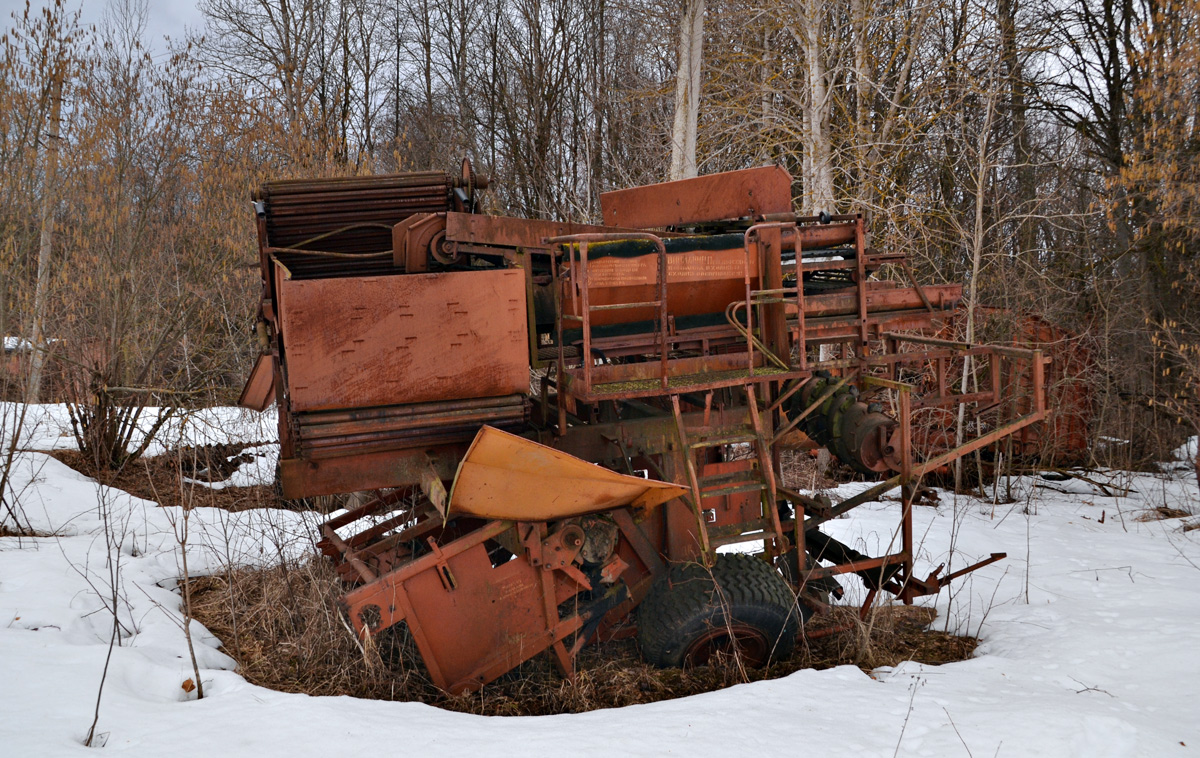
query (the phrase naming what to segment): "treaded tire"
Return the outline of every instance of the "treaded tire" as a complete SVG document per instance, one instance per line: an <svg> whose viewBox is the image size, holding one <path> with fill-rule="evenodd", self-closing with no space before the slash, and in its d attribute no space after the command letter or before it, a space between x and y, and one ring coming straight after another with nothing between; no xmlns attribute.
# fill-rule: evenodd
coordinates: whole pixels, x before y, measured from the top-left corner
<svg viewBox="0 0 1200 758"><path fill-rule="evenodd" d="M743 664L755 667L786 658L793 649L801 615L806 619L810 612L802 605L798 605L790 589L773 567L759 558L744 554L720 554L711 570L697 563L672 564L667 574L658 580L640 606L638 613L638 637L643 657L651 664L665 668L705 665L714 654L737 652Z"/></svg>

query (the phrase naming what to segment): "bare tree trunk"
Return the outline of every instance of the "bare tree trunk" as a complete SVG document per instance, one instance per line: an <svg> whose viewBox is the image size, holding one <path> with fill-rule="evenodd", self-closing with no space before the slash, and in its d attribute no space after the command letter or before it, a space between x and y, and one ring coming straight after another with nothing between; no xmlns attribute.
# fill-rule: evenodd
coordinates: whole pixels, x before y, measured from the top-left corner
<svg viewBox="0 0 1200 758"><path fill-rule="evenodd" d="M833 179L832 152L829 136L829 97L824 57L820 34L824 0L800 0L801 33L798 40L804 54L809 90L806 110L804 185L805 210L810 213L831 212L835 210Z"/></svg>
<svg viewBox="0 0 1200 758"><path fill-rule="evenodd" d="M398 8L394 10L394 19L395 25L393 30L394 62L392 89L393 103L392 143L391 148L399 156L399 150L401 129L400 124L401 120L400 103L402 85L401 77L402 24ZM399 171L405 168L399 163L399 158L395 170Z"/></svg>
<svg viewBox="0 0 1200 758"><path fill-rule="evenodd" d="M858 156L857 194L861 205L865 207L868 203L869 184L866 170L871 147L868 137L868 92L867 45L866 38L868 27L866 0L851 0L850 11L853 28L854 72L854 87L855 95L854 110L856 151Z"/></svg>
<svg viewBox="0 0 1200 758"><path fill-rule="evenodd" d="M183 577L183 629L195 680L197 700L204 699L203 684L198 665L191 629L191 623L193 618L191 596L191 583L187 555L187 547L190 511L192 504L186 501L182 506L182 528L175 531L181 554Z"/></svg>
<svg viewBox="0 0 1200 758"><path fill-rule="evenodd" d="M608 94L608 82L607 9L605 0L600 0L596 9L596 42L593 49L591 85L594 89L594 109L590 175L587 191L587 217L595 217L599 212L598 198L603 185L606 152L605 127Z"/></svg>
<svg viewBox="0 0 1200 758"><path fill-rule="evenodd" d="M688 0L681 24L675 99L670 179L675 180L697 176L696 153L699 96L701 81L703 31L705 0Z"/></svg>
<svg viewBox="0 0 1200 758"><path fill-rule="evenodd" d="M999 0L998 8L1003 62L1007 79L1007 88L1013 138L1014 158L1017 181L1017 212L1023 216L1029 214L1037 200L1035 179L1030 142L1027 126L1026 85L1017 37L1018 0ZM1016 255L1026 255L1036 246L1036 228L1028 218L1021 218L1018 224L1018 232L1016 236Z"/></svg>
<svg viewBox="0 0 1200 758"><path fill-rule="evenodd" d="M971 277L968 286L968 294L966 300L966 342L975 343L975 317L978 287L985 233L984 221L988 176L992 169L989 153L990 147L989 140L994 114L995 92L987 92L986 111L984 121L979 132L977 171L975 179L975 194L973 227L970 243L972 259ZM965 404L959 404L956 431L956 447L962 445L965 437ZM960 394L966 394L972 370L972 360L970 355L965 355L960 390ZM961 490L963 469L962 457L954 461L955 492Z"/></svg>
<svg viewBox="0 0 1200 758"><path fill-rule="evenodd" d="M31 333L31 361L25 400L30 404L39 402L42 377L46 352L43 332L55 220L54 213L57 196L56 180L59 154L63 67L61 61L56 66L52 81L50 122L44 158L43 190L37 275Z"/></svg>
<svg viewBox="0 0 1200 758"><path fill-rule="evenodd" d="M772 93L770 85L770 79L775 66L770 47L771 30L764 25L762 41L762 62L760 68L760 132L762 136L759 142L758 151L758 162L763 163L770 161L774 156L775 150L770 140L772 112Z"/></svg>

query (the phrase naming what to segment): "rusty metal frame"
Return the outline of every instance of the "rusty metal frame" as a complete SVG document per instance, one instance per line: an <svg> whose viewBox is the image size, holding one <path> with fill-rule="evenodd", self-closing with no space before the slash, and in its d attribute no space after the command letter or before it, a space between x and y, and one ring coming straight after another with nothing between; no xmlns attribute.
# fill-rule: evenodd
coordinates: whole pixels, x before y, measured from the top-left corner
<svg viewBox="0 0 1200 758"><path fill-rule="evenodd" d="M356 586L345 595L342 604L357 633L367 637L404 621L413 638L434 684L452 694L475 690L519 664L549 649L564 676L573 677L573 657L605 616L640 600L653 580L667 570L657 551L625 508L613 512L613 522L632 550L627 558L614 554L607 576L615 582L617 575L630 573L631 592L616 584L597 600L560 616L559 605L580 591L596 589L572 563L582 546L582 531L570 523L556 528L544 522L490 521L460 536L451 533L447 542L433 536L443 524L440 516L427 511L419 519L414 516L420 509L405 511L345 540L336 533L395 505L399 496L393 492L321 525L321 549L334 560L344 578ZM493 593L525 611L516 622L509 606L452 628L458 644L487 653L464 663L440 635L446 633L444 615L460 602L454 593L471 585L485 593L490 577L479 574L464 557L472 553L479 559L485 543L513 532L522 549L512 560L487 570L505 575ZM429 552L381 572L370 568L365 561L379 558L401 541L423 538ZM508 633L506 623L516 623L521 632ZM568 649L567 642L573 635L577 638Z"/></svg>
<svg viewBox="0 0 1200 758"><path fill-rule="evenodd" d="M577 291L581 299L578 317L561 314L560 319L570 318L580 320L582 327L583 394L592 394L591 315L592 311L654 307L659 310L658 347L660 352L661 386L665 389L668 385L667 367L669 358L667 299L668 266L666 249L661 236L644 232L622 232L618 233L591 233L560 236L547 239L546 243L563 246L566 251L570 273L573 278L578 274L578 283L571 287L572 299ZM590 305L590 284L588 272L588 245L593 242L616 241L629 239L642 239L652 242L657 250L657 278L658 300L637 303L622 303L606 305ZM577 245L579 254L579 261L577 270L574 254ZM559 343L560 361L565 346L560 338Z"/></svg>
<svg viewBox="0 0 1200 758"><path fill-rule="evenodd" d="M702 293L673 312L667 297L672 268L663 239L676 234L455 213L448 190L456 182L435 174L387 180L388 214L409 216L392 226L392 251L366 251L357 237L344 252L293 251L271 246L272 219L258 215L267 357L246 397L260 401L273 384L279 403L284 492L302 495L399 486L322 526L320 546L351 588L344 601L357 632L370 635L403 620L411 631L434 682L451 693L474 689L546 649L570 677L574 655L592 634L604 634L640 602L670 560L709 560L720 545L761 540L767 559L783 559L791 544L797 548L798 590L815 579L849 573L871 576L870 592L889 591L907 603L1000 556L943 576L940 567L923 580L914 575L913 499L922 476L1046 416L1044 361L1042 352L953 342L903 332L938 325L941 312L962 299L958 285L920 287L903 255L868 252L862 214L807 219L791 213L790 180L780 168L764 168L605 195L605 212L641 228L711 223L726 229L692 271L677 267L676 282L706 282ZM524 313L529 366L546 366L538 336L553 328L556 374L542 376L538 392L493 398L465 397L370 407L289 408L286 343L295 347L281 305L288 266L320 273L345 260L364 279L384 264L387 275L438 277L424 269L474 266L466 256L448 262L436 254L443 241L453 252L485 257L489 266L519 267L527 302L505 301ZM480 424L503 426L593 463L653 470L659 477L687 483L689 502L607 513L620 538L598 581L574 564L583 540L571 520L527 521L492 511L473 518L454 514L446 490ZM849 382L896 393L896 432L878 440L900 447L897 475L833 506L783 488L777 443ZM841 564L806 568L807 539L820 524L899 486L899 551L876 557L841 552ZM919 462L915 460L912 411L972 403L977 415L1010 411L1021 415ZM589 245L614 240L649 240L657 265L639 264L636 298L590 264ZM349 180L332 189L319 182L288 185L307 197L284 212L293 233L312 204L335 200L364 180ZM988 385L972 393L953 394L947 364L964 356L978 357ZM752 442L757 467L724 467L703 449L724 447L731 438ZM825 392L798 412L785 404L815 372L834 372ZM592 327L625 322L597 314L622 310L653 325L597 337ZM840 272L830 280L853 283L839 290L804 293L806 273ZM1004 383L1003 361L1029 362L1027 394ZM868 280L884 264L898 264L911 286ZM487 591L497 613L454 614ZM722 315L726 322L677 329L675 318ZM809 360L808 348L828 344L842 347L836 360ZM564 320L581 325L580 353L563 341ZM705 508L723 496L730 512L710 527ZM804 260L804 253L824 249L846 252L842 261ZM534 293L553 296L554 325L544 307L539 325ZM378 226L374 206L352 211L357 223ZM914 363L929 375L928 387L904 380ZM494 563L486 553L498 544L514 556ZM780 494L793 501L794 517L779 514ZM297 246L347 231L316 231ZM470 654L446 648L445 638L458 639ZM621 360L596 366L595 351ZM296 255L328 256L315 267ZM584 589L598 592L586 602L578 600ZM539 394L541 413L532 407L531 394ZM795 263L783 261L790 244Z"/></svg>
<svg viewBox="0 0 1200 758"><path fill-rule="evenodd" d="M911 412L916 408L986 402L993 408L1000 401L999 360L1002 355L1031 359L1036 365L1032 392L1035 408L1044 408L1044 389L1039 381L1041 357L1031 352L946 342L883 330L874 317L866 276L883 262L904 263L903 255L871 256L865 248L864 219L857 214L838 219L840 224L825 235L831 240L853 240L855 259L841 262L840 267L855 272L852 310L837 319L849 329L823 338L848 344L855 353L850 357L813 363L806 361L809 327L802 278L804 271L825 268L825 262L804 263L802 241L806 236L793 217L753 224L743 233L743 299L726 306L726 321L745 342L739 354L746 363L745 377L706 381L693 387L670 386L666 381L665 335L657 336L661 366L659 387L597 393L590 359L583 362L581 384L573 384L574 375L567 370L558 391L584 402L669 395L680 447L685 453L691 447L678 396L681 391L707 391L706 410L713 390L743 385L751 398L759 354L786 373L771 378L791 381L785 392L768 391L768 401L774 393L784 395L768 404L768 412L781 415L782 426L773 427L769 441L759 438L770 447L852 378L862 387L885 386L897 391L899 431L895 438L900 450L901 470L895 477L867 491L876 496L898 485L902 489L901 552L873 560L876 567L898 565L906 582L913 576L912 498L917 480L927 471L969 453L993 440L1040 420L1042 414L1033 412L918 466L913 461ZM763 327L756 329L756 310L768 306L778 308L794 302L796 312L790 347L798 351L799 371L781 358L760 339ZM958 395L949 394L944 376L946 360L964 355L990 356L992 379L989 391ZM777 233L781 240L791 239L796 255L796 287L769 286L770 261L758 260L759 288L755 290L751 274L753 255L764 253L764 234ZM792 420L782 410L783 400L798 389L802 379L821 369L839 371L843 377L821 398ZM722 528L720 537L710 535L702 514L700 482L691 455L685 455L681 468L694 494L689 499L697 525L700 554L707 561L715 544L726 544L736 527ZM901 364L935 360L939 372L938 393L914 402L914 386L873 375L880 370L893 377ZM798 503L794 539L800 548L804 543L804 531L867 500L865 496L846 500L826 513L807 517ZM586 274L586 243L579 239L581 252L578 268L569 246L566 251L573 271L580 271L578 290L584 297L591 287ZM711 364L712 357L672 359L670 366L676 376ZM922 288L915 287L922 320L936 313L930 298ZM833 572L862 571L861 561L839 568L814 570L813 578ZM918 580L894 585L909 602ZM871 355L870 338L883 339L885 353ZM635 353L648 343L627 339L620 341ZM636 377L637 363L610 374ZM582 314L574 320L586 321L590 303L572 309ZM925 348L917 352L901 353L900 346L907 343ZM591 355L590 329L584 329L585 354ZM772 480L776 462L763 463L764 472ZM759 414L756 401L748 414L757 423ZM820 315L813 317L816 336L821 334ZM776 552L770 539L763 539L768 555ZM745 308L745 327L738 321L737 310ZM641 302L610 307L643 307L650 304ZM659 293L665 295L661 274L664 269L660 263ZM759 530L760 524L755 522L745 527ZM764 493L774 489L764 480ZM782 547L782 539L775 539L775 549ZM778 524L771 531L782 537ZM652 304L664 309L662 299ZM778 264L778 247L772 259Z"/></svg>
<svg viewBox="0 0 1200 758"><path fill-rule="evenodd" d="M890 590L908 605L917 596L936 593L952 580L1004 557L1001 553L940 579L941 566L923 580L914 576L915 551L912 510L917 482L925 475L1032 424L1042 420L1046 414L1044 375L1045 358L1042 351L998 346L981 346L909 335L890 333L885 336L893 345L893 351L880 363L892 370L900 363L928 361L931 357L929 352L899 353L894 349L904 342L938 348L949 348L959 355L990 356L993 362L989 368L993 378L999 374L999 358L1029 361L1031 368L1029 394L1031 411L917 465L913 460L911 417L913 385L878 376L864 375L859 380L863 386L892 389L897 392L902 468L898 474L839 503L822 514L805 517L801 509L797 508L796 532L808 531L865 503L875 500L896 487L901 488L901 512L900 519L901 551L875 559L803 571L801 584L823 577L895 565L902 569L898 577L882 584L881 588ZM992 398L999 388L994 384L991 392L945 397L950 402L967 403ZM936 352L940 375L944 372L945 357ZM867 599L868 605L874 600L875 591ZM939 389L944 391L944 380L939 382Z"/></svg>

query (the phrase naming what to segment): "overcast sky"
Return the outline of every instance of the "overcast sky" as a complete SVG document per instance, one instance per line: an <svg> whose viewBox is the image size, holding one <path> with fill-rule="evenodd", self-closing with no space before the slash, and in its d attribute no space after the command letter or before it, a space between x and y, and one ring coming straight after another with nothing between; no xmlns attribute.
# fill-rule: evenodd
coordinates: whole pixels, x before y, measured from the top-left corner
<svg viewBox="0 0 1200 758"><path fill-rule="evenodd" d="M146 44L157 53L165 50L164 37L168 36L173 40L182 41L187 30L199 30L203 24L203 18L196 8L196 0L148 0L148 17L146 33ZM81 22L86 25L98 23L107 4L107 0L66 0L67 7L72 10L82 9ZM8 29L13 24L12 14L22 14L25 6L25 0L0 0L0 28ZM44 0L30 0L31 8L35 9L50 5Z"/></svg>

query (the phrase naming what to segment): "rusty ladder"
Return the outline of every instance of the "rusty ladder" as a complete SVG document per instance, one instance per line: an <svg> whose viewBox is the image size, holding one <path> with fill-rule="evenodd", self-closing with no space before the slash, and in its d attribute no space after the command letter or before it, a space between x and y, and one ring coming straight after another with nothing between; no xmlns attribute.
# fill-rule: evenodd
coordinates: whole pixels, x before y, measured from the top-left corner
<svg viewBox="0 0 1200 758"><path fill-rule="evenodd" d="M670 395L679 444L678 453L681 458L691 492L687 499L697 520L698 532L705 561L713 560L716 548L728 545L763 540L765 553L773 558L787 550L788 545L778 512L778 486L776 482L771 442L763 426L754 384L743 385L751 423L745 432L725 436L689 435L683 417L678 394ZM697 451L746 442L753 444L758 465L757 472L746 479L739 474L721 474L709 477L699 477L694 456ZM762 517L755 521L710 530L704 514L703 498L749 492L761 492Z"/></svg>

